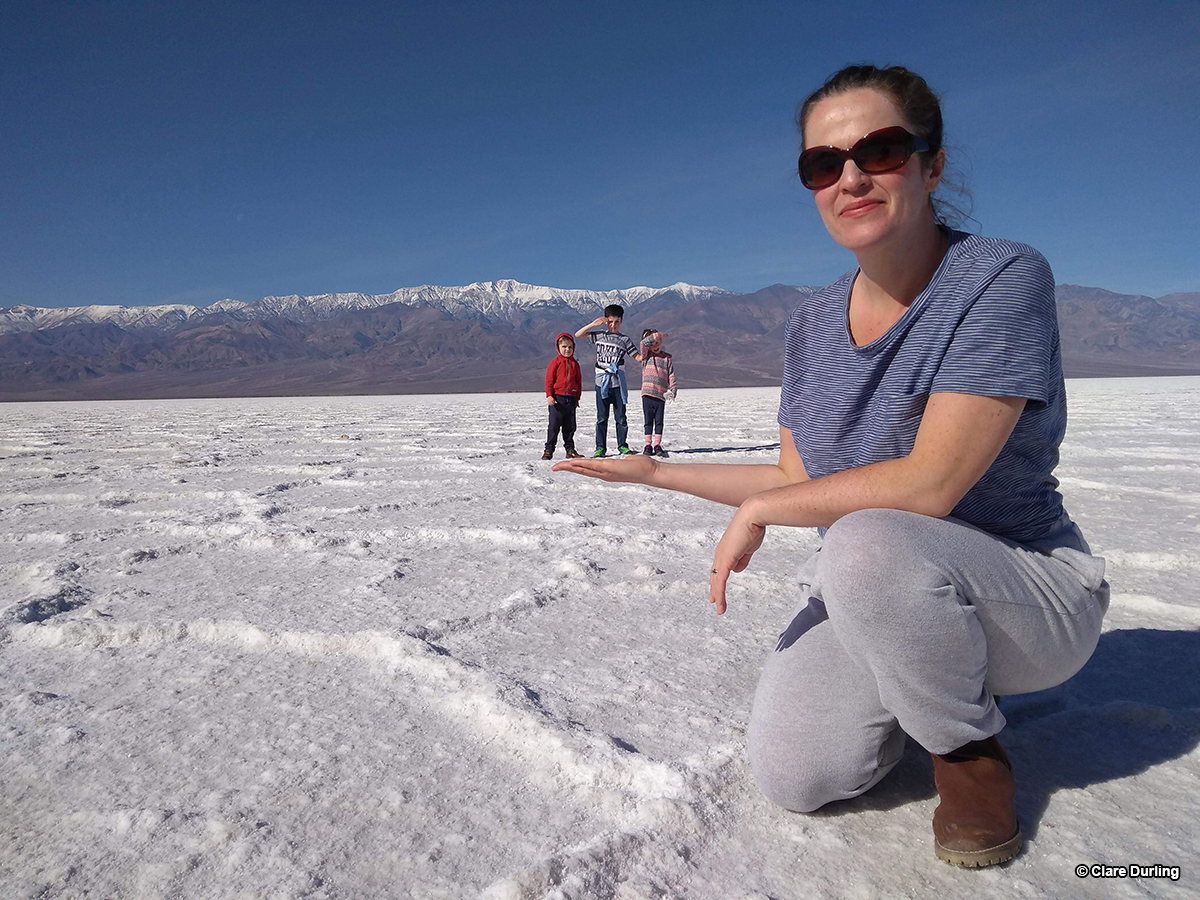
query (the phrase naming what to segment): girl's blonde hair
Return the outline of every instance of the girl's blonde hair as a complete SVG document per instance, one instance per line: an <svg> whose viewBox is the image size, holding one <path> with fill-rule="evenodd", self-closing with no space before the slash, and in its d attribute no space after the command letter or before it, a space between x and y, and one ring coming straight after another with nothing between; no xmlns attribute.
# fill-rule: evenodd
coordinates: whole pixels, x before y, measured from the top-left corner
<svg viewBox="0 0 1200 900"><path fill-rule="evenodd" d="M651 328L645 328L642 334L642 339L644 340L650 337L656 333L657 329Z"/></svg>

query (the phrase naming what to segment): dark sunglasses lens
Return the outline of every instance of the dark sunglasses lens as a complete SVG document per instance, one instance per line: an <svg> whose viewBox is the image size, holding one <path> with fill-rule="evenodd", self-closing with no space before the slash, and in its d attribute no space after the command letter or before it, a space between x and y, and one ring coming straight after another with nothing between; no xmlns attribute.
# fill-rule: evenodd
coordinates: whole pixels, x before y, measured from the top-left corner
<svg viewBox="0 0 1200 900"><path fill-rule="evenodd" d="M801 154L799 162L799 174L802 183L811 190L818 190L829 186L837 182L843 169L844 161L840 155L825 149L819 149Z"/></svg>
<svg viewBox="0 0 1200 900"><path fill-rule="evenodd" d="M911 139L905 131L889 131L889 133L873 135L859 142L854 149L854 162L864 173L878 174L892 171L903 166L911 154Z"/></svg>

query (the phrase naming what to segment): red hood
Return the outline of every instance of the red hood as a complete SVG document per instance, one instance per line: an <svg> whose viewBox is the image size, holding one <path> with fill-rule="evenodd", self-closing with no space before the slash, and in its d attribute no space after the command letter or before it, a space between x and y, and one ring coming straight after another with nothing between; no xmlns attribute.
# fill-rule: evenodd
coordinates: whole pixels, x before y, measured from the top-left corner
<svg viewBox="0 0 1200 900"><path fill-rule="evenodd" d="M556 338L555 342L555 346L557 346L558 342L564 338L565 338L571 341L574 346L575 340L574 335L568 332L564 332L559 334Z"/></svg>

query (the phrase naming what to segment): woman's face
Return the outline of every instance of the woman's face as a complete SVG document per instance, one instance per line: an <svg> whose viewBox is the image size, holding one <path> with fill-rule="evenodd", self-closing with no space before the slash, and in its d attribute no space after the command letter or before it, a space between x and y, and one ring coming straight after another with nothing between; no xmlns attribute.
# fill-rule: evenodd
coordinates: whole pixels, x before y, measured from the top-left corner
<svg viewBox="0 0 1200 900"><path fill-rule="evenodd" d="M840 179L833 185L813 192L816 204L829 233L838 244L854 252L876 248L914 229L926 228L933 223L929 198L939 181L944 165L944 154L940 150L932 164L924 165L920 154L914 153L902 168L885 174L870 175L860 171L853 161L846 161ZM870 88L859 88L823 99L814 106L805 125L804 147L829 146L848 149L864 136L879 129L899 125L913 133L913 125L906 121L888 96Z"/></svg>

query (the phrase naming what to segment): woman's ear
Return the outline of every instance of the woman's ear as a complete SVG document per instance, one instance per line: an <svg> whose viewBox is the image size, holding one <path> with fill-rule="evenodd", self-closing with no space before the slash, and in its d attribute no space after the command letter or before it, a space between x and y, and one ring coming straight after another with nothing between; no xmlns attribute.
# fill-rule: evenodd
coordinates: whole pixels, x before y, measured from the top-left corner
<svg viewBox="0 0 1200 900"><path fill-rule="evenodd" d="M938 186L945 169L946 160L946 156L944 148L939 148L928 168L927 181L927 190L931 194Z"/></svg>

